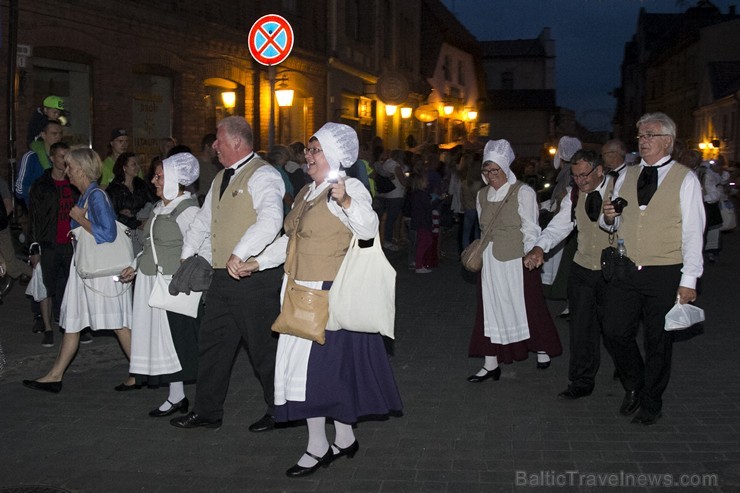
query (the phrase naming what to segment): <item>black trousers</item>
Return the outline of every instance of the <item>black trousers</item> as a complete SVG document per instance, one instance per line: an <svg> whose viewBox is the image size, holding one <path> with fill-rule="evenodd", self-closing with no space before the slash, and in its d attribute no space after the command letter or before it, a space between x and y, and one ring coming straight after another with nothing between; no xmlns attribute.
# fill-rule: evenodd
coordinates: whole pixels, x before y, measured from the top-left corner
<svg viewBox="0 0 740 493"><path fill-rule="evenodd" d="M675 302L681 275L681 265L643 267L639 270L630 274L623 280L614 279L608 283L604 296L604 306L603 329L607 350L611 352L625 390L639 390L642 408L651 413L656 414L662 409L662 395L667 387L670 377L673 334L664 330L665 316ZM636 339L640 322L643 328L643 338L644 360L640 352Z"/></svg>
<svg viewBox="0 0 740 493"><path fill-rule="evenodd" d="M224 402L227 394L233 363L240 345L244 341L253 369L262 387L268 414L272 414L274 403L274 376L277 335L271 331L271 325L280 313L279 296L283 269L277 268L251 274L252 275L238 281L230 277L225 269L216 269L206 297L206 306L198 337L198 371L195 403L193 411L206 419L222 419Z"/></svg>
<svg viewBox="0 0 740 493"><path fill-rule="evenodd" d="M43 275L43 281L49 297L53 298L53 313L54 317L59 318L60 310L69 274L70 265L74 252L71 244L61 244L41 243L41 267Z"/></svg>
<svg viewBox="0 0 740 493"><path fill-rule="evenodd" d="M572 386L589 391L593 390L595 378L600 365L601 317L602 319L601 306L605 284L601 271L594 271L573 263L571 267L567 291L570 314L570 339L569 343L570 355L568 377Z"/></svg>

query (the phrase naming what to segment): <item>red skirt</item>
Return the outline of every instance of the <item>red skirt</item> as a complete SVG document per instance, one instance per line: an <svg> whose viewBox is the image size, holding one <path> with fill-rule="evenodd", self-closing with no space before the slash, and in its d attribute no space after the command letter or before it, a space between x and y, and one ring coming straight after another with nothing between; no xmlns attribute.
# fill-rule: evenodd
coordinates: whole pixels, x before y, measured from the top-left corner
<svg viewBox="0 0 740 493"><path fill-rule="evenodd" d="M477 288L477 312L469 347L469 357L497 356L499 363L509 363L526 360L529 352L545 351L550 357L559 356L562 352L562 348L558 333L546 303L544 296L539 269L530 271L522 265L523 273L523 283L526 311L530 334L530 338L525 340L505 345L492 343L490 339L484 335L484 319L481 278L478 273Z"/></svg>

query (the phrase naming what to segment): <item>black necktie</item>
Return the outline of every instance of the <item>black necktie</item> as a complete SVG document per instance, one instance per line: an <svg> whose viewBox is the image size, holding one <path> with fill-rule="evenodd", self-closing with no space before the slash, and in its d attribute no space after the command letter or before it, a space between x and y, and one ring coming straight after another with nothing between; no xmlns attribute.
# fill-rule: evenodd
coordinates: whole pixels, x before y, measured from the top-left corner
<svg viewBox="0 0 740 493"><path fill-rule="evenodd" d="M638 204L641 206L647 206L658 187L658 168L662 167L670 163L673 160L670 160L658 166L644 166L638 178L637 185Z"/></svg>
<svg viewBox="0 0 740 493"><path fill-rule="evenodd" d="M614 170L608 172L608 175L612 177L616 180L619 176L619 172Z"/></svg>
<svg viewBox="0 0 740 493"><path fill-rule="evenodd" d="M230 180L237 170L249 161L248 160L236 166L233 166L225 169L220 189L219 201L228 186Z"/></svg>
<svg viewBox="0 0 740 493"><path fill-rule="evenodd" d="M597 221L601 212L602 202L602 198L600 192L597 190L590 192L587 195L585 207L586 207L586 212L590 220L593 222Z"/></svg>

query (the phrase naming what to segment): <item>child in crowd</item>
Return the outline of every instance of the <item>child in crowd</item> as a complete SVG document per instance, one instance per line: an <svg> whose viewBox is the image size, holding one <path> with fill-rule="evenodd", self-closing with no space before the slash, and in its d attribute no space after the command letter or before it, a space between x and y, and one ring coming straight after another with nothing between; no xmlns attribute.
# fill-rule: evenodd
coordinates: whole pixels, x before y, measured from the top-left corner
<svg viewBox="0 0 740 493"><path fill-rule="evenodd" d="M413 174L411 178L411 185L410 190L411 196L410 200L411 208L411 229L416 231L416 239L415 272L418 274L426 274L433 271L425 263L431 252L433 242L432 229L432 203L431 196L426 190L428 183L426 176L423 174Z"/></svg>

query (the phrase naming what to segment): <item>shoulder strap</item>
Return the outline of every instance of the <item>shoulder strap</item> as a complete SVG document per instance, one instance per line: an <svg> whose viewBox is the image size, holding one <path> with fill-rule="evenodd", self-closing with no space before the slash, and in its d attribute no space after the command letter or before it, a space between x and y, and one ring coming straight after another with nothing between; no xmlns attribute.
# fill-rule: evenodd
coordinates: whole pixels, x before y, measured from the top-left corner
<svg viewBox="0 0 740 493"><path fill-rule="evenodd" d="M521 182L517 181L515 184L511 185L501 205L493 215L491 219L488 224L486 231L482 240L486 242L491 240L490 239L493 224L495 220L499 214L513 194L521 188ZM479 191L479 194L484 193L485 187ZM482 196L481 199L482 202Z"/></svg>

